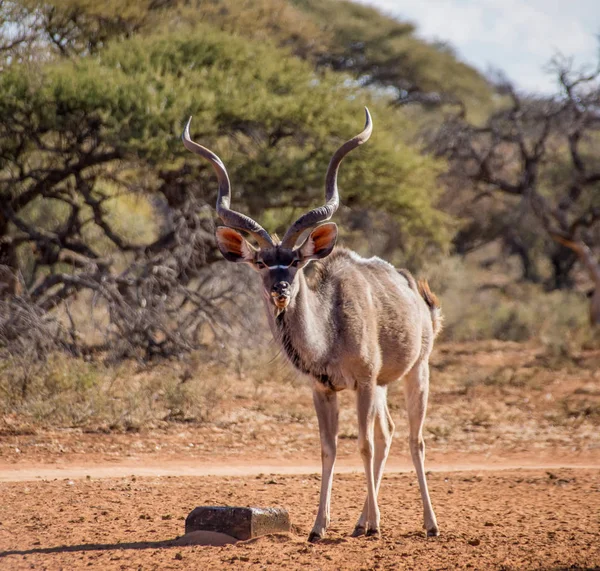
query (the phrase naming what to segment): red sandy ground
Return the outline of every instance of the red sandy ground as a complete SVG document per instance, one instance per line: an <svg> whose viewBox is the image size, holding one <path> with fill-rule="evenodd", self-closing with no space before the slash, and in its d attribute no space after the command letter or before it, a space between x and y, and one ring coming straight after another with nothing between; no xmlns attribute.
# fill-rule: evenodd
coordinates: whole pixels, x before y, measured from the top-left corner
<svg viewBox="0 0 600 571"><path fill-rule="evenodd" d="M334 482L331 529L326 539L315 546L306 542L317 508L319 485L319 456L317 431L308 389L271 384L233 394L213 422L201 425L170 423L136 433L15 428L15 419L0 421L0 569L135 569L576 569L600 569L600 456L598 355L585 355L576 363L555 371L546 368L537 351L511 344L439 349L434 363L433 380L426 434L430 490L441 531L440 538L426 539L422 527L422 508L406 445L406 422L399 390L390 395L397 433L380 495L382 538L349 538L364 501L365 483L360 468L350 396L344 396L338 469ZM176 539L183 534L185 517L197 505L282 506L290 511L293 532L220 547L183 544Z"/></svg>
<svg viewBox="0 0 600 571"><path fill-rule="evenodd" d="M363 501L364 487L362 474L341 474L335 480L332 521L329 537L316 546L306 542L317 503L318 479L316 475L287 476L269 475L238 477L137 477L71 480L63 479L1 484L2 504L0 511L0 568L5 569L240 569L509 569L596 568L600 566L599 518L600 510L600 471L587 469L523 470L435 472L430 475L431 494L442 532L440 538L426 539L421 528L421 506L413 473L394 473L385 476L380 496L382 515L382 539L348 537ZM289 510L294 527L292 533L261 538L222 547L178 545L175 539L183 533L184 518L194 506L215 504L284 506Z"/></svg>

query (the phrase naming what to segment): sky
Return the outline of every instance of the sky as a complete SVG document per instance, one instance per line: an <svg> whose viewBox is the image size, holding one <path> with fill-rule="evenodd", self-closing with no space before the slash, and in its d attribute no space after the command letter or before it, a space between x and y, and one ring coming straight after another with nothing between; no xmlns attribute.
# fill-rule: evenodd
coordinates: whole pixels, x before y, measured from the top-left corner
<svg viewBox="0 0 600 571"><path fill-rule="evenodd" d="M491 68L502 70L517 87L527 92L553 93L557 84L547 69L548 63L553 56L560 54L573 58L577 66L592 69L598 64L600 25L600 0L358 0L363 3L377 7L385 13L417 24L417 35L425 39L446 41L454 48L460 58L485 73Z"/></svg>

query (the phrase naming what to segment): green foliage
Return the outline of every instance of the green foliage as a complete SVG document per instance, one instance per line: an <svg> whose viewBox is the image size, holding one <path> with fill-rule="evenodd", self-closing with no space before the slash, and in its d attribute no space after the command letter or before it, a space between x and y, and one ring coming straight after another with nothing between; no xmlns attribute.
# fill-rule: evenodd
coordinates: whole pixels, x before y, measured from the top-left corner
<svg viewBox="0 0 600 571"><path fill-rule="evenodd" d="M397 244L418 254L431 246L446 246L451 230L448 218L433 208L439 194L436 178L445 166L423 155L407 140L414 134L416 122L406 114L389 109L386 93L359 86L366 83L398 90L446 93L452 98L483 103L490 97L487 83L446 48L416 39L413 25L396 21L373 9L349 2L300 0L212 0L116 3L112 0L54 0L49 3L27 0L20 9L29 15L38 55L19 66L17 57L0 79L0 115L20 118L23 131L4 129L0 169L20 168L16 155L30 149L26 160L47 168L58 160L63 168L84 150L108 156L92 160L93 187L156 193L167 175L176 176L209 204L214 201L214 179L208 166L185 152L178 139L186 115L193 115L193 136L222 155L233 179L236 206L270 222L269 230L281 232L299 211L322 200L322 179L329 157L337 145L360 128L361 105L368 103L374 115L376 130L371 142L346 161L341 173L342 201L355 209L388 213L402 236ZM28 182L11 185L11 195L28 192ZM59 184L77 201L72 180L64 179ZM155 230L137 232L140 242L157 236ZM118 236L126 226L113 219ZM103 234L88 228L87 237ZM52 63L52 54L67 57ZM361 80L357 84L340 70Z"/></svg>
<svg viewBox="0 0 600 571"><path fill-rule="evenodd" d="M260 217L264 210L290 204L303 208L322 199L322 177L331 154L339 143L361 129L363 102L372 107L376 129L373 139L343 165L341 182L343 202L387 211L409 231L419 233L440 244L445 241L444 217L431 206L437 195L436 177L442 166L406 145L396 133L403 133L405 121L400 113L389 110L334 73L315 73L310 65L267 44L258 44L205 27L197 27L194 32L173 36L165 32L114 43L95 58L86 57L45 66L40 74L30 74L26 68L16 66L0 78L0 114L21 119L46 137L53 154L40 153L36 140L21 134L41 165L53 160L57 149L63 152L65 161L71 159L71 140L93 136L113 157L130 165L125 175L109 165L95 175L99 185L104 173L125 184L136 173L145 173L148 192L152 190L152 174L147 169L180 169L181 158L198 166L206 180L213 180L204 163L189 155L182 146L179 137L185 117L193 114L192 135L219 153L229 168L236 193L235 204ZM10 163L11 148L5 148L3 155ZM281 220L273 230L280 230L289 219ZM212 190L205 197L210 204L214 201ZM11 151L22 152L18 144Z"/></svg>
<svg viewBox="0 0 600 571"><path fill-rule="evenodd" d="M338 71L347 71L366 83L396 89L398 100L409 100L414 94L425 94L423 101L435 104L441 101L461 102L474 109L490 103L491 90L487 81L474 69L457 59L451 48L441 43L429 43L416 37L414 25L385 15L374 8L343 0L199 0L188 2L175 0L130 2L75 0L54 0L50 3L37 0L26 0L21 9L35 17L41 43L55 53L65 56L98 53L113 39L130 38L134 35L151 35L159 27L186 32L203 25L261 43L267 42L286 49L317 66L329 66Z"/></svg>
<svg viewBox="0 0 600 571"><path fill-rule="evenodd" d="M321 59L331 64L334 68L350 72L369 84L395 87L398 91L398 100L410 100L410 96L419 93L426 95L423 100L434 104L446 98L450 101L461 101L469 107L489 104L491 90L487 81L474 69L458 59L447 45L429 43L416 37L414 25L385 15L375 8L347 1L333 0L293 0L295 4L305 10L319 23L328 39L326 47L320 55Z"/></svg>

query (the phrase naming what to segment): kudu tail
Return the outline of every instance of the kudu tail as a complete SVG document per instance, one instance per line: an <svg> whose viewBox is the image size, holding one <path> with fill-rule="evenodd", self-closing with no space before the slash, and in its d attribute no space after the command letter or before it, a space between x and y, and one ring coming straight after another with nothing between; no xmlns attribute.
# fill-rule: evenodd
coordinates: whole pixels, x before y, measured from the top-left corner
<svg viewBox="0 0 600 571"><path fill-rule="evenodd" d="M436 295L432 292L428 283L426 280L418 280L417 285L418 291L430 310L434 334L436 337L442 329L443 321L443 316L441 310L441 305Z"/></svg>

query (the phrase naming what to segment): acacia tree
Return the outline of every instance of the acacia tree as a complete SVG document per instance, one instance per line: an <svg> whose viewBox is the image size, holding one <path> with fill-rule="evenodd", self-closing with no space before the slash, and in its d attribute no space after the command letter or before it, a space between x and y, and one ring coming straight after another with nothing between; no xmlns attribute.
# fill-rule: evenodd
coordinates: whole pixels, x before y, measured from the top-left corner
<svg viewBox="0 0 600 571"><path fill-rule="evenodd" d="M298 212L323 199L322 176L332 148L356 129L356 119L361 117L360 92L333 74L316 75L309 65L268 44L252 42L200 25L189 32L174 35L164 28L107 44L92 55L89 51L35 64L12 62L0 76L0 244L3 296L19 295L44 313L60 307L66 310L72 345L80 343L78 321L69 313L69 300L87 292L105 305L110 320L105 326L109 343L144 348L146 355L169 354L197 345L201 328L225 323L225 308L238 300L244 281L220 278L213 236L214 175L207 165L184 151L179 136L186 117L193 114L194 136L223 155L234 183L234 199L240 208L266 220L271 231L285 226ZM410 231L418 228L421 247L444 242L444 216L431 207L436 195L435 175L439 165L404 144L392 133L382 133L364 153L347 164L343 174L344 200L357 209L386 210L391 226L406 229L406 244L417 244ZM403 120L398 113L390 119L400 126Z"/></svg>
<svg viewBox="0 0 600 571"><path fill-rule="evenodd" d="M549 251L553 269L553 288L570 286L569 275L577 258L583 262L595 286L594 300L600 294L599 269L592 252L599 242L597 223L600 218L600 161L594 150L600 138L600 70L590 74L575 72L566 61L557 59L554 63L561 91L556 97L537 98L521 96L507 81L500 83L497 90L508 99L508 105L493 113L483 126L470 124L462 117L450 117L437 133L433 144L436 151L451 161L451 175L456 180L473 184L480 196L501 195L512 198L512 214L506 225L513 236L519 234L519 213L529 211L554 245ZM591 321L598 323L600 312L595 312Z"/></svg>
<svg viewBox="0 0 600 571"><path fill-rule="evenodd" d="M428 108L434 108L443 105L458 106L463 112L467 106L486 104L490 100L492 89L483 76L472 67L458 59L450 46L439 42L428 42L416 37L415 25L385 15L374 7L345 0L290 0L313 18L322 30L322 36L309 55L315 58L317 65L352 74L363 84L386 88L393 95L392 104L397 105L416 103Z"/></svg>

